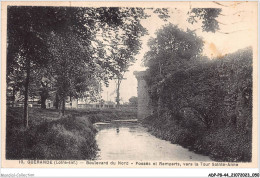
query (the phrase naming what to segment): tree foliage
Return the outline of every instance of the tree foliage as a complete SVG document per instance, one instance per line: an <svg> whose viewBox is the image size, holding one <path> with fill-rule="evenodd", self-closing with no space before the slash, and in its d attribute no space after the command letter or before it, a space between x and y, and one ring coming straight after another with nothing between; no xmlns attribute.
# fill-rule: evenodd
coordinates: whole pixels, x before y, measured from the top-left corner
<svg viewBox="0 0 260 178"><path fill-rule="evenodd" d="M215 32L219 30L219 23L217 20L217 19L220 14L222 10L221 8L192 8L191 11L188 12L189 17L187 21L192 24L197 23L200 21L202 22L202 31L211 32L215 33Z"/></svg>
<svg viewBox="0 0 260 178"><path fill-rule="evenodd" d="M149 81L153 83L159 82L168 75L178 70L186 69L193 65L198 59L202 50L203 44L203 40L197 37L195 33L189 30L185 31L181 30L176 26L170 24L165 26L161 29L157 31L155 38L151 38L148 43L150 49L145 55L144 62L145 66L149 67L150 76Z"/></svg>
<svg viewBox="0 0 260 178"><path fill-rule="evenodd" d="M130 105L135 106L139 105L138 104L138 98L134 96L132 96L129 100Z"/></svg>
<svg viewBox="0 0 260 178"><path fill-rule="evenodd" d="M122 14L126 17L123 20L122 24L115 27L102 29L100 30L98 40L99 38L99 46L103 46L103 56L100 58L104 61L99 61L104 69L108 69L107 75L109 79L114 79L116 82L116 91L117 95L116 100L118 107L120 100L120 86L123 79L125 73L128 69L131 64L136 60L135 56L139 51L141 47L141 41L139 40L142 36L146 34L146 30L141 24L141 20L148 17L144 12L144 9L140 8L131 8L133 9L125 8L121 8L120 10Z"/></svg>

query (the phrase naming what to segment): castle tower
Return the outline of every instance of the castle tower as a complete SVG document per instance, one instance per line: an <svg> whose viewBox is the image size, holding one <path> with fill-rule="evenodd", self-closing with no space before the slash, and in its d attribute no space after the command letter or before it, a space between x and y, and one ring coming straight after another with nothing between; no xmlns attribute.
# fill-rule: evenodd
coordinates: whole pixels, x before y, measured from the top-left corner
<svg viewBox="0 0 260 178"><path fill-rule="evenodd" d="M137 114L138 119L143 119L151 114L151 110L149 104L149 100L148 87L146 82L144 78L146 75L146 71L141 71L139 72L135 71L134 74L136 76L138 83L137 91L138 99L138 116Z"/></svg>

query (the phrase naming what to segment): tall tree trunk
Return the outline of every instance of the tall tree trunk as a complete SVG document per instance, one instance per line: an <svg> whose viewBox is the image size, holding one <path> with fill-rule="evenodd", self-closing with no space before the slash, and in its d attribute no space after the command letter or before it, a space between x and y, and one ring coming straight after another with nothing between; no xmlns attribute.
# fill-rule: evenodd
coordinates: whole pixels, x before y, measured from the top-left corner
<svg viewBox="0 0 260 178"><path fill-rule="evenodd" d="M65 109L66 97L62 97L60 100L59 105L59 114L60 116L64 116L65 114Z"/></svg>
<svg viewBox="0 0 260 178"><path fill-rule="evenodd" d="M41 98L41 107L42 109L46 109L46 101L49 95L48 88L47 84L44 84L42 81L41 84L42 86L40 94Z"/></svg>
<svg viewBox="0 0 260 178"><path fill-rule="evenodd" d="M46 109L46 102L47 98L45 96L41 96L41 107L42 109Z"/></svg>
<svg viewBox="0 0 260 178"><path fill-rule="evenodd" d="M56 92L55 101L55 103L54 104L56 109L59 109L59 105L60 101L59 97L58 92Z"/></svg>
<svg viewBox="0 0 260 178"><path fill-rule="evenodd" d="M117 81L118 79L117 83L116 94L117 92L116 101L116 107L119 107L120 103L120 81L121 81L118 77Z"/></svg>
<svg viewBox="0 0 260 178"><path fill-rule="evenodd" d="M66 115L65 114L65 104L66 100L65 102L65 97L63 97L62 104L62 116Z"/></svg>
<svg viewBox="0 0 260 178"><path fill-rule="evenodd" d="M30 58L28 58L26 64L26 78L24 86L25 87L24 98L24 110L23 114L24 120L24 127L27 128L29 127L28 120L28 93L29 89L30 73Z"/></svg>

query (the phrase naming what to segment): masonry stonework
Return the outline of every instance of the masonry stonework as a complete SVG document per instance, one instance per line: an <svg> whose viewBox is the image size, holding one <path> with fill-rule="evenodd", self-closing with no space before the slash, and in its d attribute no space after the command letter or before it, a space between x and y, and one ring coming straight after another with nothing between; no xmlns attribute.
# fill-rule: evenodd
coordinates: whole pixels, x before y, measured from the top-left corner
<svg viewBox="0 0 260 178"><path fill-rule="evenodd" d="M151 114L151 110L149 104L149 100L148 87L146 82L144 78L146 74L146 72L144 71L136 72L135 70L134 75L136 76L138 83L137 91L138 99L138 115L137 113L138 119L143 119Z"/></svg>

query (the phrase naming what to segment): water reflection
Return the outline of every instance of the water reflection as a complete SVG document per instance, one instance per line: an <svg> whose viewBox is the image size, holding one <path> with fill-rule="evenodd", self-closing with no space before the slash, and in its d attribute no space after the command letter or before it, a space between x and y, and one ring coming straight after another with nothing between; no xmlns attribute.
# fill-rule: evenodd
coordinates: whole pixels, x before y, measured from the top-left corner
<svg viewBox="0 0 260 178"><path fill-rule="evenodd" d="M108 160L163 160L196 161L210 161L209 157L196 154L175 144L171 144L170 142L159 139L147 132L147 130L138 123L132 123L116 122L118 123L104 124L98 124L96 125L99 131L96 137L97 143L100 150L99 155L97 159Z"/></svg>

